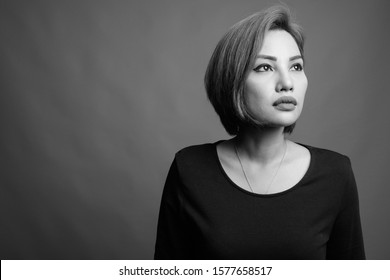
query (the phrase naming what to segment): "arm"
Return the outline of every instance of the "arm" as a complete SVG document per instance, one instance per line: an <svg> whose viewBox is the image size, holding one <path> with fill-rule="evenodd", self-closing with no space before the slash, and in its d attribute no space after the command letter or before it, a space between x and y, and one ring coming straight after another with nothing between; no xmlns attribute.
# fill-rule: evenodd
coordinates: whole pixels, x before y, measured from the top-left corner
<svg viewBox="0 0 390 280"><path fill-rule="evenodd" d="M182 216L182 184L178 170L176 159L172 162L165 184L162 197L159 215L154 259L181 259L185 258L185 253L188 252L188 245L185 237L187 228L184 224L184 220Z"/></svg>
<svg viewBox="0 0 390 280"><path fill-rule="evenodd" d="M335 221L327 247L327 259L365 259L365 254L360 217L358 193L356 183L350 162L348 158L348 165L347 176L348 176L346 188L345 188L340 211Z"/></svg>

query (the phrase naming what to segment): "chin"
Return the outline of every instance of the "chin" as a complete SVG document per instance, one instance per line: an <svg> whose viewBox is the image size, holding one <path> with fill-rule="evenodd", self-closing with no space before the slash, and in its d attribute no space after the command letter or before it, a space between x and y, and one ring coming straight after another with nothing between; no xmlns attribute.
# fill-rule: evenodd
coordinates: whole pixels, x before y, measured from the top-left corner
<svg viewBox="0 0 390 280"><path fill-rule="evenodd" d="M298 119L298 117L288 117L284 118L279 118L267 121L266 123L265 121L266 126L273 127L285 127L290 126L296 123Z"/></svg>
<svg viewBox="0 0 390 280"><path fill-rule="evenodd" d="M300 110L293 110L295 111L288 112L284 112L281 114L275 114L275 112L270 112L266 114L261 114L263 115L258 114L256 117L259 123L258 127L268 128L287 127L292 125L296 123L299 118L300 114Z"/></svg>
<svg viewBox="0 0 390 280"><path fill-rule="evenodd" d="M284 127L292 125L298 121L300 114L300 112L293 112L293 114L287 114L283 116L279 116L281 117L274 120L276 124L281 125L279 126L284 126Z"/></svg>
<svg viewBox="0 0 390 280"><path fill-rule="evenodd" d="M295 124L296 122L297 121L291 122L278 122L270 121L268 122L263 122L255 127L262 129L273 128L271 129L278 128L284 128Z"/></svg>

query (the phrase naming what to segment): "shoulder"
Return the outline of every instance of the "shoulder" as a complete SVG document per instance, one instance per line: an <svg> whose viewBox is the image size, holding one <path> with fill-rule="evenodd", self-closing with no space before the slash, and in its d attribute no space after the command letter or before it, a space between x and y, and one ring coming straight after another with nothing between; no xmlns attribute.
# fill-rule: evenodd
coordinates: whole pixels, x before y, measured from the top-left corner
<svg viewBox="0 0 390 280"><path fill-rule="evenodd" d="M177 171L182 181L188 187L194 184L198 186L204 183L208 183L208 184L212 181L219 169L218 160L216 149L216 143L207 143L198 145L194 145L186 147L178 151L175 155L175 160Z"/></svg>
<svg viewBox="0 0 390 280"><path fill-rule="evenodd" d="M338 152L327 149L315 147L308 145L302 145L310 151L312 159L312 163L315 167L316 172L320 175L331 176L331 177L340 179L349 177L352 171L351 162L348 156Z"/></svg>
<svg viewBox="0 0 390 280"><path fill-rule="evenodd" d="M349 165L350 161L349 157L341 153L327 149L315 147L314 146L306 145L300 144L305 147L309 150L311 154L316 160L320 160L322 162L320 163L325 163L341 165Z"/></svg>
<svg viewBox="0 0 390 280"><path fill-rule="evenodd" d="M207 158L211 156L215 153L216 145L216 143L203 143L205 144L193 145L180 149L175 155L176 160L182 161L191 160L201 159L205 157Z"/></svg>
<svg viewBox="0 0 390 280"><path fill-rule="evenodd" d="M208 153L215 147L215 143L205 143L203 144L193 145L185 147L179 150L176 154L176 156L191 156L195 155L199 153Z"/></svg>
<svg viewBox="0 0 390 280"><path fill-rule="evenodd" d="M352 166L349 157L343 154L327 149L304 145L311 152L310 182L318 187L318 188L323 190L322 194L325 197L331 198L331 200L339 201L340 205L343 205L356 198L357 188Z"/></svg>
<svg viewBox="0 0 390 280"><path fill-rule="evenodd" d="M194 145L186 147L180 150L175 154L175 158L177 165L183 168L192 168L190 169L199 168L203 168L211 163L215 162L216 150L216 143L206 143L204 144Z"/></svg>

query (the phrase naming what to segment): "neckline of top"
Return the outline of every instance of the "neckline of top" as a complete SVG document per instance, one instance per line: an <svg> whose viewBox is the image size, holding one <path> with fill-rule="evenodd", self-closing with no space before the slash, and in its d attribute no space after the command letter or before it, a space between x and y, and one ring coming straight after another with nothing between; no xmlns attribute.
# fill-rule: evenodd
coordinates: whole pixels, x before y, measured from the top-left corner
<svg viewBox="0 0 390 280"><path fill-rule="evenodd" d="M215 159L220 170L222 174L233 187L246 194L252 196L266 198L277 197L291 192L299 188L305 182L312 172L315 162L314 151L312 147L307 145L295 142L297 144L307 148L310 154L310 162L308 168L303 176L296 184L289 188L283 191L275 193L268 194L254 193L247 190L236 184L229 176L224 169L218 155L217 149L217 145L225 140L220 140L212 144Z"/></svg>

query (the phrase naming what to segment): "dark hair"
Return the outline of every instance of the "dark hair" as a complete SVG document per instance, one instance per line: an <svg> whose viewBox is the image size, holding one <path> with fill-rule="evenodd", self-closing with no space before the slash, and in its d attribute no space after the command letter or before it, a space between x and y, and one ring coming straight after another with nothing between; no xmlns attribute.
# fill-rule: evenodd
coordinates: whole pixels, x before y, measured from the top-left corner
<svg viewBox="0 0 390 280"><path fill-rule="evenodd" d="M236 135L241 127L251 125L262 125L259 121L252 117L247 108L244 95L245 82L250 70L254 63L258 51L262 45L265 33L270 30L275 30L279 29L284 30L290 34L294 38L303 58L303 53L304 39L301 27L292 20L289 9L283 6L275 6L265 10L254 14L242 20L231 27L218 43L212 55L207 68L204 79L206 91L209 99L218 115L224 127L229 134ZM284 133L292 133L295 123L284 128Z"/></svg>

